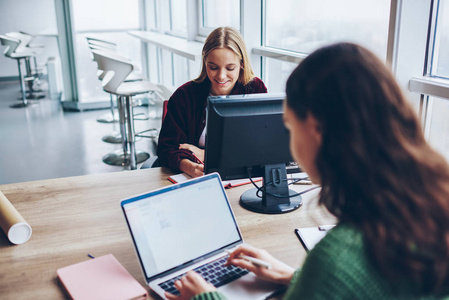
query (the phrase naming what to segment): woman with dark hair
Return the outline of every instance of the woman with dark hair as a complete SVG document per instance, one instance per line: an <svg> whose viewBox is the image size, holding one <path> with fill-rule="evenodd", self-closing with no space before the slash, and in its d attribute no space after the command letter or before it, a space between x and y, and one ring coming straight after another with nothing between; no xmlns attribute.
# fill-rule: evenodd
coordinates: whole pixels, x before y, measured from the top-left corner
<svg viewBox="0 0 449 300"><path fill-rule="evenodd" d="M431 148L425 139L418 120L411 106L405 99L392 74L376 56L362 47L348 43L341 43L319 49L307 57L293 72L287 81L284 119L291 136L290 142L292 155L310 176L313 182L322 185L319 201L338 218L338 224L315 247L309 254L302 269L295 271L281 263L263 250L242 246L231 254L228 263L250 270L263 279L289 285L285 299L449 299L449 167L443 157ZM194 299L222 299L222 295L196 273L190 272L176 284L182 295L179 299L188 299L195 295ZM265 270L239 258L242 253L270 262L273 267ZM169 299L177 299L169 295Z"/></svg>
<svg viewBox="0 0 449 300"><path fill-rule="evenodd" d="M176 172L183 172L195 177L203 175L204 169L202 163L204 157L207 97L211 94L215 96L260 93L266 93L267 89L262 81L254 75L243 38L236 29L229 27L219 27L212 31L207 38L202 51L202 67L199 77L186 83L177 89L168 101L167 113L161 128L158 144L157 154L161 165L169 168Z"/></svg>

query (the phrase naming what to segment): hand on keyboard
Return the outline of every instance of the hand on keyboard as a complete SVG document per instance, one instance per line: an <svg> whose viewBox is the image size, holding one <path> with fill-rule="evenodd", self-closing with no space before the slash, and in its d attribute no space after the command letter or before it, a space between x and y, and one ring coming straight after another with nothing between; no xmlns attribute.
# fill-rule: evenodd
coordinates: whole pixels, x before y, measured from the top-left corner
<svg viewBox="0 0 449 300"><path fill-rule="evenodd" d="M167 298L171 299L190 299L189 297L185 298L185 293L190 296L192 292L197 292L201 293L210 291L212 286L214 291L216 287L219 287L237 279L247 274L248 271L235 266L226 265L229 256L224 256L194 269L194 271L187 272L185 275L180 275L176 277L159 284L159 286L165 290ZM176 297L181 294L181 298Z"/></svg>
<svg viewBox="0 0 449 300"><path fill-rule="evenodd" d="M190 299L196 295L207 292L215 291L216 287L210 283L206 282L199 274L193 271L188 271L185 276L181 277L181 279L175 281L174 285L178 291L179 291L180 295L176 295L166 292L165 295L168 299L173 300L186 300Z"/></svg>

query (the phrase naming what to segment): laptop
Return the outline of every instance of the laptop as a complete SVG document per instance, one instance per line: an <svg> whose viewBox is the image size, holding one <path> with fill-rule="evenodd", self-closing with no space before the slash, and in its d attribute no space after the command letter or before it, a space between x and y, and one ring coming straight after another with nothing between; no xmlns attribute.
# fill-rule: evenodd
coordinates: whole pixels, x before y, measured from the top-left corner
<svg viewBox="0 0 449 300"><path fill-rule="evenodd" d="M179 293L172 283L177 279L183 276L188 270L194 270L199 273L230 299L265 299L273 293L281 288L281 286L261 280L252 273L234 266L228 267L223 266L228 256L226 250L232 251L244 243L239 229L218 173L214 173L123 200L121 204L143 273L147 285L160 296L165 299L165 290L178 295Z"/></svg>

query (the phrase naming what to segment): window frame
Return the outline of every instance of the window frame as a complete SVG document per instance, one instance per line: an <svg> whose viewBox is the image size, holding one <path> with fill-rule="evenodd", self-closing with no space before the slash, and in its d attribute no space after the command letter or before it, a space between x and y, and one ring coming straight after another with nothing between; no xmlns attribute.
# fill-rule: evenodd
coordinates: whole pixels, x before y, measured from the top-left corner
<svg viewBox="0 0 449 300"><path fill-rule="evenodd" d="M168 28L165 32L166 34L171 35L177 37L183 38L187 38L188 35L187 28L186 31L176 30L178 29L173 29L173 8L172 1L174 0L170 0L166 3L168 3L168 14L169 24ZM188 18L187 11L185 16L186 18L186 26L188 23ZM188 3L188 0L183 0L181 1L185 1L186 5L186 9L187 7Z"/></svg>
<svg viewBox="0 0 449 300"><path fill-rule="evenodd" d="M204 22L205 18L204 13L205 13L204 6L204 2L208 0L196 0L198 1L193 1L191 2L196 2L198 15L198 30L197 28L198 35L198 39L204 41L205 38L212 32L214 28L204 26ZM239 20L239 30L242 31L242 3L246 0L239 0L240 13Z"/></svg>

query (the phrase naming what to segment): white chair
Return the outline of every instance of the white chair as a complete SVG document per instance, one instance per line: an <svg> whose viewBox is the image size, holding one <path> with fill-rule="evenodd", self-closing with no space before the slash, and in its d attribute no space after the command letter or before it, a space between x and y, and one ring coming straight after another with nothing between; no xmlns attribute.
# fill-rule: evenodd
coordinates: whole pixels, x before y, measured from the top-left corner
<svg viewBox="0 0 449 300"><path fill-rule="evenodd" d="M122 141L123 151L119 153L115 152L109 154L104 157L103 161L108 164L119 165L129 165L132 170L137 168L137 164L144 161L149 158L149 154L141 151L136 151L135 146L135 139L134 120L132 100L132 96L152 92L161 92L158 87L147 80L135 81L125 81L134 69L133 64L126 60L106 52L97 50L92 50L94 58L98 65L98 69L107 72L103 78L103 90L111 94L117 95L117 100L119 115L119 121L122 134Z"/></svg>
<svg viewBox="0 0 449 300"><path fill-rule="evenodd" d="M91 37L87 36L86 39L87 39L90 50L97 50L106 52L111 55L115 55L119 58L127 59L119 54L117 46L115 43L105 40ZM111 112L103 115L97 118L97 121L101 123L114 123L119 121L117 116L114 111L114 107L115 107L113 98L111 93L110 98L110 106ZM103 137L103 141L113 143L120 143L120 136L112 134L107 136ZM135 81L142 80L144 77L140 74L134 71L128 77L125 81ZM99 70L98 76L101 81L105 74L102 70Z"/></svg>
<svg viewBox="0 0 449 300"><path fill-rule="evenodd" d="M99 42L99 40L95 40L95 46L92 45L92 42L89 37L87 37L90 50L95 50L103 52L110 56L116 57L120 59L127 59L119 54L115 48L111 45L116 45L109 42ZM113 96L114 95L110 94L110 108L111 112L103 115L97 118L97 121L101 123L114 123L119 121L118 114L115 113ZM114 133L103 136L102 139L104 142L113 143L122 143L122 132L112 132ZM142 75L136 72L132 72L126 79L125 82L132 81L139 81L144 79ZM97 73L99 80L103 80L107 73L104 70L98 69L98 73ZM98 45L102 43L105 47Z"/></svg>
<svg viewBox="0 0 449 300"><path fill-rule="evenodd" d="M35 54L33 52L29 51L16 52L16 50L20 44L19 40L8 36L0 35L0 40L1 44L7 47L4 53L5 56L16 60L18 64L19 77L20 81L20 85L22 97L22 102L17 104L10 105L11 108L18 108L27 107L30 103L27 98L25 86L25 77L22 73L21 68L21 62L22 60L26 61Z"/></svg>

